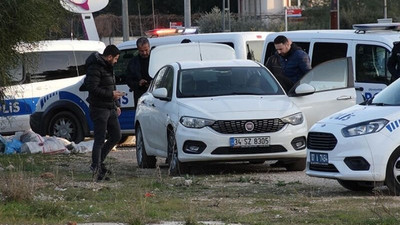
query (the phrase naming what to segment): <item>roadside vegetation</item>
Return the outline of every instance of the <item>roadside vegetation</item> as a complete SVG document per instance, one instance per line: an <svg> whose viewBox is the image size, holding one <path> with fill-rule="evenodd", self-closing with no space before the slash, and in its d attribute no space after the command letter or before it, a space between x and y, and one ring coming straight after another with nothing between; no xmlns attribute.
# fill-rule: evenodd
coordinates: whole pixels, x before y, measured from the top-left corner
<svg viewBox="0 0 400 225"><path fill-rule="evenodd" d="M109 162L114 173L110 182L92 182L89 170L90 154L82 155L13 155L0 157L0 224L66 224L70 222L117 222L137 225L165 221L181 221L187 224L197 224L201 221L220 221L228 223L257 224L400 224L400 198L387 195L385 190L378 190L374 193L354 193L337 186L309 185L294 175L289 181L282 176L287 173L280 169L274 169L265 165L221 164L204 167L200 166L192 168L193 174L180 177L168 177L166 166L161 163L161 168L151 169L138 169L134 163L134 151L118 151L111 153Z"/></svg>

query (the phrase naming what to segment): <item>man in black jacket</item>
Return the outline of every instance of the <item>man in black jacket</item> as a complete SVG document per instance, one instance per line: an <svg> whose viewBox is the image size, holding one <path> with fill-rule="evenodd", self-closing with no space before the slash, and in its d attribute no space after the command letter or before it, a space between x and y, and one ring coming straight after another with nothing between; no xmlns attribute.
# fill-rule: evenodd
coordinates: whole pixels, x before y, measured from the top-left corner
<svg viewBox="0 0 400 225"><path fill-rule="evenodd" d="M391 78L390 83L394 82L396 80L400 77L400 42L396 42L395 44L394 42L394 48L393 46L392 52L388 60L387 66L389 71L391 75Z"/></svg>
<svg viewBox="0 0 400 225"><path fill-rule="evenodd" d="M127 69L127 83L131 91L133 91L135 108L137 106L138 100L147 90L152 79L149 75L148 70L149 66L150 50L150 45L149 40L145 37L140 37L136 42L137 48L139 54L132 59L129 63Z"/></svg>
<svg viewBox="0 0 400 225"><path fill-rule="evenodd" d="M94 53L89 56L86 61L87 74L84 82L85 86L89 93L87 100L89 104L90 115L94 128L94 142L92 152L92 163L90 167L93 173L93 178L97 181L110 178L105 176L111 172L105 167L104 161L106 157L111 150L119 141L121 137L121 132L118 117L121 113L119 100L124 94L123 92L116 90L115 79L113 72L113 66L118 60L120 53L119 49L114 45L108 45L105 49L102 55L98 53ZM108 138L105 143L106 131L108 134Z"/></svg>

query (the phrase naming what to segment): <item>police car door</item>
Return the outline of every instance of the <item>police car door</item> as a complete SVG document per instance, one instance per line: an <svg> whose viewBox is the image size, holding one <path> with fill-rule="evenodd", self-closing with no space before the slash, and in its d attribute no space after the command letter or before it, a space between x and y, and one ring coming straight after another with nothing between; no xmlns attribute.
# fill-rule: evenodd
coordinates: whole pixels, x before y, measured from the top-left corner
<svg viewBox="0 0 400 225"><path fill-rule="evenodd" d="M293 102L299 107L305 116L308 124L308 128L321 119L345 108L355 105L356 101L356 94L354 86L354 79L353 75L352 62L350 57L347 57L328 61L320 64L310 71L289 91L288 95Z"/></svg>

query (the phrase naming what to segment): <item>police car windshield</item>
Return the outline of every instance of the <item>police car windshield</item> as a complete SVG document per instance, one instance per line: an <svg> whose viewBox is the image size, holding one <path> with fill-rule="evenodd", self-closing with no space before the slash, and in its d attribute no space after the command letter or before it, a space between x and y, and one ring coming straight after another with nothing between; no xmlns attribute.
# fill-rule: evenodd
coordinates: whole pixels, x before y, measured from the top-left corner
<svg viewBox="0 0 400 225"><path fill-rule="evenodd" d="M399 106L400 104L400 80L398 80L390 85L379 93L370 101L369 105L388 106Z"/></svg>
<svg viewBox="0 0 400 225"><path fill-rule="evenodd" d="M177 97L181 98L196 97L221 96L228 95L280 95L284 93L280 86L268 71L261 67L235 67L231 68L202 68L186 70L181 71L178 78L178 88Z"/></svg>

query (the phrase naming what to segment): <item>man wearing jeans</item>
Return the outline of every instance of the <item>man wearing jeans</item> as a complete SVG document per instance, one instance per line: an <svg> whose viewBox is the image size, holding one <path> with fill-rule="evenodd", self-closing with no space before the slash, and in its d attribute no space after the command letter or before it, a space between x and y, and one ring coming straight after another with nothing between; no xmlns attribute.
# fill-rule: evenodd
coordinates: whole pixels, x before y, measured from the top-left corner
<svg viewBox="0 0 400 225"><path fill-rule="evenodd" d="M87 58L86 63L87 72L84 84L89 93L87 100L89 104L90 116L94 126L94 142L92 152L92 163L90 167L93 173L93 178L95 181L106 180L110 179L106 176L111 173L105 166L104 161L106 157L111 150L119 141L121 137L121 132L118 117L121 113L119 100L124 94L123 92L116 90L115 77L113 73L113 66L118 60L120 53L119 49L114 45L110 45L105 48L103 54L95 53L92 54ZM106 135L108 133L108 138L105 143Z"/></svg>

